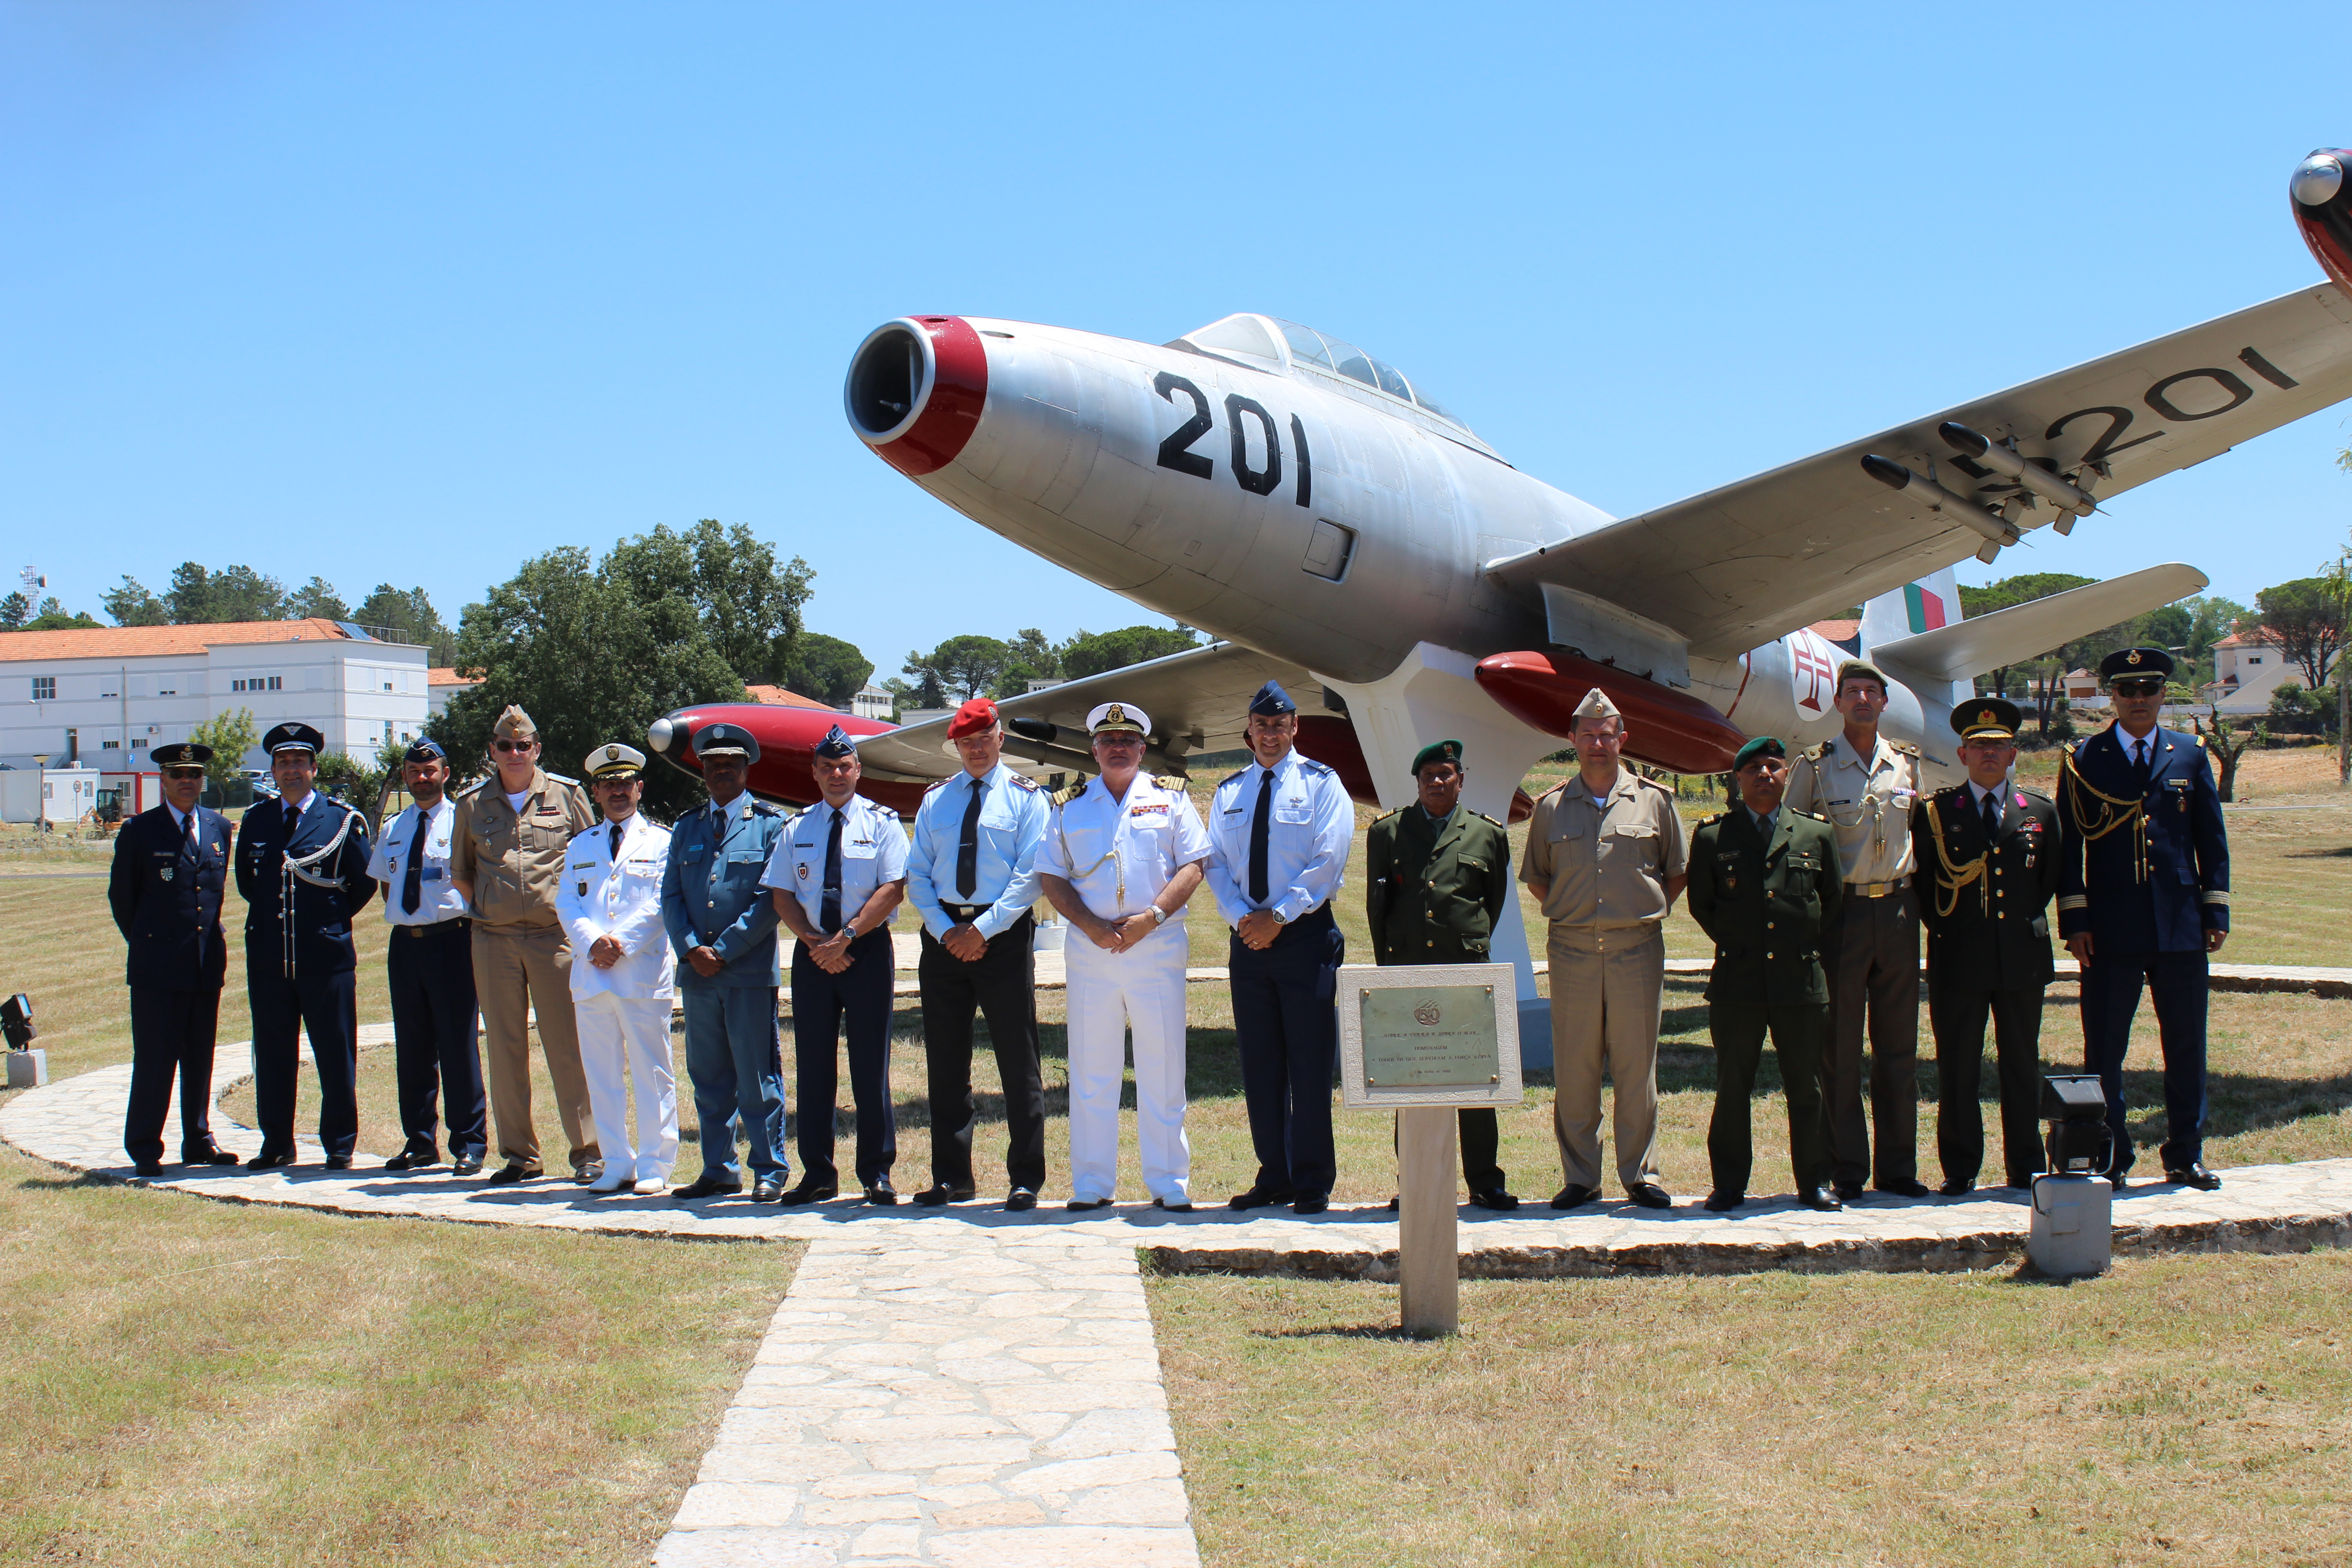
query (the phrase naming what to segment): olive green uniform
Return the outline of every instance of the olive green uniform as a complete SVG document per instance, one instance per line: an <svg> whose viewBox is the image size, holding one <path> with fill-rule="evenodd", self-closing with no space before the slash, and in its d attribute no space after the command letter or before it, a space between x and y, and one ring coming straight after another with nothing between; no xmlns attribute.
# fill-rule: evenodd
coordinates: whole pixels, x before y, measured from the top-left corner
<svg viewBox="0 0 2352 1568"><path fill-rule="evenodd" d="M1823 1106L1822 1061L1828 1022L1828 994L1821 956L1822 933L1839 915L1844 892L1835 841L1827 822L1782 805L1768 841L1744 805L1706 819L1692 834L1688 891L1690 911L1717 946L1707 989L1711 1037L1717 1057L1717 1090L1707 1142L1716 1194L1744 1194L1753 1165L1749 1102L1766 1030L1772 1037L1788 1106L1793 1173L1801 1191L1830 1183L1833 1161Z"/></svg>
<svg viewBox="0 0 2352 1568"><path fill-rule="evenodd" d="M472 961L484 1028L486 1077L500 1154L509 1163L536 1170L542 1163L531 1108L528 1028L534 1013L574 1172L601 1157L579 1051L571 990L572 951L555 904L571 837L602 820L576 781L535 769L520 813L509 804L497 773L456 795L457 815L452 832L450 876L472 888Z"/></svg>
<svg viewBox="0 0 2352 1568"><path fill-rule="evenodd" d="M1493 927L1510 901L1510 854L1507 832L1492 819L1460 805L1441 825L1417 804L1375 820L1367 833L1368 910L1375 963L1383 965L1487 963ZM1473 1107L1457 1112L1465 1180L1474 1195L1503 1189L1506 1177L1497 1163L1498 1127L1492 1107Z"/></svg>
<svg viewBox="0 0 2352 1568"><path fill-rule="evenodd" d="M1548 921L1547 952L1555 1081L1554 1130L1567 1182L1598 1191L1601 1185L1601 1092L1604 1064L1613 1083L1617 1172L1626 1191L1656 1183L1656 1058L1665 959L1662 926L1669 907L1667 882L1686 871L1686 837L1671 789L1622 767L1603 801L1597 802L1579 773L1536 801L1519 879L1547 886L1540 908Z"/></svg>

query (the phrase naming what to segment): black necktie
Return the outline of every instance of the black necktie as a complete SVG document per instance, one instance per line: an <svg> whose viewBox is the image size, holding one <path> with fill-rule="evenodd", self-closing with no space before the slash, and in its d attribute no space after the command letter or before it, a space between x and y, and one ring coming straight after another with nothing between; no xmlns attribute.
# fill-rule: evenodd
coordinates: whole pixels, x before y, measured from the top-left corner
<svg viewBox="0 0 2352 1568"><path fill-rule="evenodd" d="M186 817L185 831L181 847L184 855L191 860L199 860L201 857L201 846L198 835L198 818L193 810Z"/></svg>
<svg viewBox="0 0 2352 1568"><path fill-rule="evenodd" d="M820 919L820 927L829 936L841 929L843 879L842 837L845 818L837 809L834 815L828 838L824 863Z"/></svg>
<svg viewBox="0 0 2352 1568"><path fill-rule="evenodd" d="M2141 793L2145 794L2150 780L2150 773L2147 739L2143 737L2134 741L2134 754L2133 763L2136 781Z"/></svg>
<svg viewBox="0 0 2352 1568"><path fill-rule="evenodd" d="M621 821L611 824L610 834L610 858L616 862L619 850L624 834L624 825Z"/></svg>
<svg viewBox="0 0 2352 1568"><path fill-rule="evenodd" d="M1997 839L2000 824L2000 813L1996 798L1991 793L1985 793L1981 798L1982 816L1985 832L1989 843Z"/></svg>
<svg viewBox="0 0 2352 1568"><path fill-rule="evenodd" d="M969 904L976 895L977 880L978 831L985 788L985 778L974 777L970 798L962 821L957 866L958 886L963 900Z"/></svg>
<svg viewBox="0 0 2352 1568"><path fill-rule="evenodd" d="M1262 773L1260 788L1251 827L1250 847L1249 897L1254 904L1263 905L1268 897L1268 860L1270 808L1273 775L1269 769Z"/></svg>
<svg viewBox="0 0 2352 1568"><path fill-rule="evenodd" d="M402 907L404 913L415 915L421 904L421 872L429 830L430 817L421 807L417 814L408 849L408 864L403 877Z"/></svg>

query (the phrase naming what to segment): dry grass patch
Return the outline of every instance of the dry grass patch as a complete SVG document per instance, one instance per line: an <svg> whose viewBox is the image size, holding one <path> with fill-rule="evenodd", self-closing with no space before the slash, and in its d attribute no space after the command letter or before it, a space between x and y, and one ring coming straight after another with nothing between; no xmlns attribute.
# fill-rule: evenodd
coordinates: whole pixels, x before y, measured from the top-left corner
<svg viewBox="0 0 2352 1568"><path fill-rule="evenodd" d="M1465 1283L1463 1338L1426 1343L1394 1337L1395 1291L1377 1285L1209 1277L1152 1279L1149 1293L1204 1556L1221 1568L1307 1564L1999 1563L2338 1563L2352 1560L2352 1519L2342 1504L2352 1433L2344 1410L2352 1382L2341 1303L2352 1284L2352 1257L2127 1259L2109 1278L2061 1289L1991 1276L1759 1276L1728 1279Z"/></svg>
<svg viewBox="0 0 2352 1568"><path fill-rule="evenodd" d="M792 1273L798 1247L653 1242L559 1233L342 1218L195 1202L66 1178L11 1152L0 1152L0 1296L16 1304L0 1394L0 1560L166 1565L530 1563L643 1563L667 1525Z"/></svg>

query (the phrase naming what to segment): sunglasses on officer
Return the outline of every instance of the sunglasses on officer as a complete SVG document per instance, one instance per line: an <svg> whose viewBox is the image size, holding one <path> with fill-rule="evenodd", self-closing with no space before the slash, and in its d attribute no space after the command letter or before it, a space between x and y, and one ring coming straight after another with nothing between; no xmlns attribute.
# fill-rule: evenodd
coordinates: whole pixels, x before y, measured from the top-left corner
<svg viewBox="0 0 2352 1568"><path fill-rule="evenodd" d="M2129 697L2146 697L2160 694L2166 683L2162 676L2140 677L2118 677L2110 681L2110 689L2114 694Z"/></svg>
<svg viewBox="0 0 2352 1568"><path fill-rule="evenodd" d="M512 753L527 752L536 749L538 742L535 739L514 740L499 739L493 742L494 748L500 752Z"/></svg>
<svg viewBox="0 0 2352 1568"><path fill-rule="evenodd" d="M200 779L205 775L206 769L201 764L169 765L161 770L165 778L182 780Z"/></svg>

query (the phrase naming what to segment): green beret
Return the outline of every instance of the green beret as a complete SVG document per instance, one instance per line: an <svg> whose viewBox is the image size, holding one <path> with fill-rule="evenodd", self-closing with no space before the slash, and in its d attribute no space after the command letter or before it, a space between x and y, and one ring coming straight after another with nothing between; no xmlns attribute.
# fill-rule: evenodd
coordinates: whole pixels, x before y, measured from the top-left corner
<svg viewBox="0 0 2352 1568"><path fill-rule="evenodd" d="M1416 777L1423 767L1433 763L1445 763L1459 766L1464 750L1461 741L1449 739L1435 742L1424 747L1414 756L1410 772Z"/></svg>
<svg viewBox="0 0 2352 1568"><path fill-rule="evenodd" d="M1784 745L1777 737L1763 735L1750 739L1739 749L1735 757L1734 771L1741 770L1748 762L1760 755L1768 755L1785 759L1786 752Z"/></svg>

